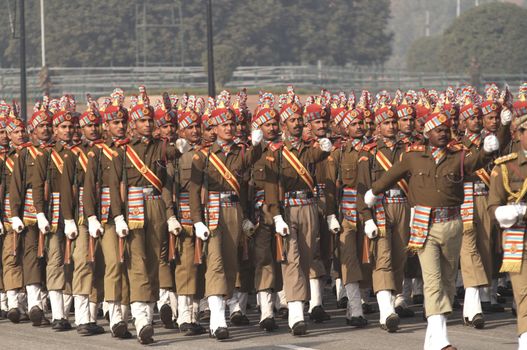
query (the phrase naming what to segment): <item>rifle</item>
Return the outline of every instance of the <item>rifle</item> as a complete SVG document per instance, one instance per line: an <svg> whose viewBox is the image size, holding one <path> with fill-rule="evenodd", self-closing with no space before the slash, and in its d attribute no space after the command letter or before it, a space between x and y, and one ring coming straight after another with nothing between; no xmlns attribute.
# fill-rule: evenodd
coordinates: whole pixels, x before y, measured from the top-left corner
<svg viewBox="0 0 527 350"><path fill-rule="evenodd" d="M203 172L202 182L201 197L201 201L204 206L205 211L204 216L205 221L207 228L209 225L208 194L208 166L210 154L210 147L208 151ZM204 242L196 236L195 245L194 262L197 266L203 264L204 257L206 257L207 253L208 244L208 240L204 241Z"/></svg>
<svg viewBox="0 0 527 350"><path fill-rule="evenodd" d="M77 161L74 162L73 176L73 180L72 193L74 200L74 221L77 226L79 219L79 215L80 201L78 189L77 163ZM66 241L66 245L64 257L64 264L67 265L71 264L72 244L72 240L65 236Z"/></svg>
<svg viewBox="0 0 527 350"><path fill-rule="evenodd" d="M282 181L282 153L280 149L277 153L278 153L278 159L277 163L278 167L278 184L279 202L280 210L284 216L284 220L287 212L284 206L285 196ZM282 263L287 263L287 250L285 238L280 234L275 232L276 248L276 261Z"/></svg>
<svg viewBox="0 0 527 350"><path fill-rule="evenodd" d="M125 205L125 212L124 216L127 223L128 221L128 210L129 212L128 203L128 186L126 166L127 149L128 145L124 145L123 150L122 173L120 187L120 193L121 199ZM124 238L119 237L119 260L121 264L124 263L125 258L124 253Z"/></svg>
<svg viewBox="0 0 527 350"><path fill-rule="evenodd" d="M95 181L96 188L96 192L98 195L98 201L96 201L97 209L97 216L100 221L102 217L102 207L101 203L102 193L102 177L101 158L103 155L102 147L99 151L97 160L96 175L96 183ZM95 263L95 238L89 235L89 252L88 261L93 264Z"/></svg>

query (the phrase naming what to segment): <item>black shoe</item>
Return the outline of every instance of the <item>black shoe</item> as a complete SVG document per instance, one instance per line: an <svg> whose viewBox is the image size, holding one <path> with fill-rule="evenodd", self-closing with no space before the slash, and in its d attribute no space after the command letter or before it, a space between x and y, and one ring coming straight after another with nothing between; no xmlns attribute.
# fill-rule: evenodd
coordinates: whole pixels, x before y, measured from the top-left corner
<svg viewBox="0 0 527 350"><path fill-rule="evenodd" d="M24 312L25 313L21 313L20 318L20 322L26 322L30 320L28 314Z"/></svg>
<svg viewBox="0 0 527 350"><path fill-rule="evenodd" d="M138 339L139 343L145 345L153 343L154 341L152 337L154 333L154 329L152 325L145 325L140 331L138 335Z"/></svg>
<svg viewBox="0 0 527 350"><path fill-rule="evenodd" d="M166 304L162 305L159 311L160 318L166 329L172 329L174 328L173 315L172 310L169 304Z"/></svg>
<svg viewBox="0 0 527 350"><path fill-rule="evenodd" d="M323 306L318 306L314 307L309 315L310 319L314 321L316 323L322 323L322 322L330 319L330 315L321 307Z"/></svg>
<svg viewBox="0 0 527 350"><path fill-rule="evenodd" d="M230 321L232 325L236 326L240 326L249 325L249 320L246 315L244 315L240 312L242 311L235 311L230 317Z"/></svg>
<svg viewBox="0 0 527 350"><path fill-rule="evenodd" d="M181 323L183 324L179 325L179 329L181 333L184 333L184 336L189 336L200 335L206 333L206 329L200 325L195 323Z"/></svg>
<svg viewBox="0 0 527 350"><path fill-rule="evenodd" d="M396 314L391 314L386 320L386 324L381 324L381 328L385 330L389 333L393 333L397 331L400 321L399 316Z"/></svg>
<svg viewBox="0 0 527 350"><path fill-rule="evenodd" d="M281 308L277 311L276 316L280 318L286 320L288 319L288 308Z"/></svg>
<svg viewBox="0 0 527 350"><path fill-rule="evenodd" d="M52 329L58 332L66 331L71 330L71 325L68 320L64 319L59 319L61 320L53 320L52 325Z"/></svg>
<svg viewBox="0 0 527 350"><path fill-rule="evenodd" d="M347 319L346 317L346 324L353 327L360 328L364 328L367 326L368 322L363 316L358 316L360 317L351 317L351 319Z"/></svg>
<svg viewBox="0 0 527 350"><path fill-rule="evenodd" d="M210 321L210 310L199 311L199 320L202 322L206 322Z"/></svg>
<svg viewBox="0 0 527 350"><path fill-rule="evenodd" d="M104 334L105 333L105 329L103 327L98 325L94 322L87 323L90 327L94 335Z"/></svg>
<svg viewBox="0 0 527 350"><path fill-rule="evenodd" d="M348 298L346 297L344 297L337 301L337 308L340 309L345 309L347 308Z"/></svg>
<svg viewBox="0 0 527 350"><path fill-rule="evenodd" d="M129 339L131 338L131 334L128 330L127 325L124 321L121 321L112 326L111 331L112 337L118 338L121 339Z"/></svg>
<svg viewBox="0 0 527 350"><path fill-rule="evenodd" d="M0 310L0 320L8 318L7 317L7 311L3 310Z"/></svg>
<svg viewBox="0 0 527 350"><path fill-rule="evenodd" d="M98 326L94 323L89 323L87 324L82 324L77 326L76 329L78 334L82 336L90 336L98 334L104 333L104 329L102 327Z"/></svg>
<svg viewBox="0 0 527 350"><path fill-rule="evenodd" d="M497 293L504 297L512 297L513 295L513 294L512 290L502 286L498 286L497 291Z"/></svg>
<svg viewBox="0 0 527 350"><path fill-rule="evenodd" d="M485 321L483 316L481 313L477 313L471 321L468 320L468 318L464 318L464 325L472 327L476 329L483 329L485 325Z"/></svg>
<svg viewBox="0 0 527 350"><path fill-rule="evenodd" d="M267 317L269 318L266 318L259 323L260 327L261 328L268 332L274 331L274 330L278 329L278 325L276 323L275 319L271 317Z"/></svg>
<svg viewBox="0 0 527 350"><path fill-rule="evenodd" d="M14 309L10 309L7 313L7 317L12 323L16 323L15 324L20 322L21 316L20 311L16 308L12 308Z"/></svg>
<svg viewBox="0 0 527 350"><path fill-rule="evenodd" d="M413 304L415 305L419 305L423 304L424 300L424 296L421 294L417 294L412 297Z"/></svg>
<svg viewBox="0 0 527 350"><path fill-rule="evenodd" d="M209 335L211 338L215 338L218 340L224 340L229 338L229 333L228 328L224 327L220 327L218 328L217 328L213 335L211 332Z"/></svg>
<svg viewBox="0 0 527 350"><path fill-rule="evenodd" d="M397 314L400 318L410 318L415 316L415 315L414 311L407 307L398 306L394 308Z"/></svg>
<svg viewBox="0 0 527 350"><path fill-rule="evenodd" d="M44 315L43 316L41 322L40 328L41 327L47 327L51 325L51 323L49 319Z"/></svg>
<svg viewBox="0 0 527 350"><path fill-rule="evenodd" d="M498 293L497 298L498 305L499 304L505 304L507 300L506 300L505 296L499 295Z"/></svg>
<svg viewBox="0 0 527 350"><path fill-rule="evenodd" d="M299 321L295 323L291 329L291 333L295 336L301 336L306 334L307 332L307 326L305 322L303 321Z"/></svg>
<svg viewBox="0 0 527 350"><path fill-rule="evenodd" d="M377 311L373 305L368 303L363 303L362 306L363 314L372 314L377 312Z"/></svg>
<svg viewBox="0 0 527 350"><path fill-rule="evenodd" d="M483 312L488 313L500 313L505 311L503 306L499 304L492 304L489 302L481 302L481 305Z"/></svg>
<svg viewBox="0 0 527 350"><path fill-rule="evenodd" d="M29 318L32 323L32 326L37 327L41 326L42 324L43 319L44 315L43 311L37 306L33 306L30 311L29 314Z"/></svg>

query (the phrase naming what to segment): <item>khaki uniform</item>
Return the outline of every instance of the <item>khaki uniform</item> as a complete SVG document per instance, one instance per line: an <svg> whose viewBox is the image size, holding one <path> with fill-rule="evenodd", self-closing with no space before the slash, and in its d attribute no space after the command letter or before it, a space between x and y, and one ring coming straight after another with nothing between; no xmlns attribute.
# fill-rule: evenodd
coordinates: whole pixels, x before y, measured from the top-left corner
<svg viewBox="0 0 527 350"><path fill-rule="evenodd" d="M106 208L102 208L101 197L101 192L106 188L109 192L110 180L110 172L112 160L116 153L104 153L102 148L97 147L91 150L88 154L88 164L84 182L84 197L83 199L85 219L91 216L95 216L101 221L102 210L108 219L104 226L104 235L98 239L98 245L100 245L102 256L97 255L97 265L101 264L104 271L104 301L120 303L126 305L130 303L129 284L126 269L122 268L119 259L119 250L118 237L115 231L115 225L113 222L113 216L111 212L111 207ZM115 152L116 147L114 142L109 138L105 143L112 152Z"/></svg>
<svg viewBox="0 0 527 350"><path fill-rule="evenodd" d="M216 218L210 217L205 221L204 210L211 212L211 208L205 208L202 202L202 190L206 193L219 193L220 199L218 223L217 229L211 231L211 235L208 240L208 246L205 277L205 296L231 296L235 287L237 274L239 269L238 262L238 249L241 238L241 227L243 212L240 203L247 196L246 188L242 187L239 195L235 194L234 190L220 173L207 159L207 152L215 153L240 183L241 175L261 156L262 146L245 149L234 143L226 156L222 151L222 147L215 143L211 147L195 152L193 158L189 188L191 216L193 223L202 222L209 226L211 221ZM208 187L204 188L204 176L207 177Z"/></svg>
<svg viewBox="0 0 527 350"><path fill-rule="evenodd" d="M527 177L527 157L523 149L520 148L520 152L499 158L495 162L496 166L491 174L491 184L489 196L489 212L493 218L495 211L498 206L516 203L526 203L527 199L525 195L515 200L510 197L511 193L519 194L525 187L525 180ZM505 268L509 273L513 287L514 297L517 307L518 335L527 332L527 269L526 238L525 229L523 229L523 250L521 264L518 271L512 272L513 269ZM527 215L518 221L524 226L527 221ZM507 171L507 178L504 177L503 166ZM517 252L517 248L511 247L511 252ZM506 257L504 256L503 266L506 267ZM505 184L509 184L510 190L507 190ZM519 227L518 222L512 227Z"/></svg>
<svg viewBox="0 0 527 350"><path fill-rule="evenodd" d="M462 227L459 208L463 201L463 174L470 174L491 158L481 151L475 154L462 152L462 145L452 145L447 148L444 158L437 164L432 156L429 148L425 146L413 146L408 148L401 161L397 163L382 177L371 185L374 194L382 193L393 186L401 179L409 176L409 197L413 205L432 207L428 236L422 248L418 252L423 274L426 313L428 317L432 315L449 314L452 310L452 305L455 289L455 279L460 252ZM440 212L434 213L440 208L444 208L445 215L441 216ZM463 169L459 166L464 156Z"/></svg>
<svg viewBox="0 0 527 350"><path fill-rule="evenodd" d="M398 294L402 292L402 285L407 257L406 246L408 242L410 213L409 199L399 185L394 183L393 187L385 190L383 201L383 206L385 214L385 232L380 234L374 242L374 257L372 269L373 288L375 292L386 290L394 291ZM370 188L372 183L381 178L386 172L382 166L376 158L378 153L383 155L391 162L392 167L397 164L404 150L400 144L393 141L394 145L390 147L380 138L377 142L364 146L359 159L358 172L358 208L364 222L372 219L376 219L373 211L365 206L363 199L365 192Z"/></svg>

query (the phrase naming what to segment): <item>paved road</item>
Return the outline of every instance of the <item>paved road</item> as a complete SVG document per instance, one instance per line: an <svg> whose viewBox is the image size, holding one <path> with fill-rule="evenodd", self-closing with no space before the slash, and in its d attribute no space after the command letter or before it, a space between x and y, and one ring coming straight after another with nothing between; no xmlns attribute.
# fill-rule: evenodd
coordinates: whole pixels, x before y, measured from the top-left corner
<svg viewBox="0 0 527 350"><path fill-rule="evenodd" d="M309 324L309 332L306 336L298 338L292 336L288 333L286 321L279 320L280 330L267 334L260 330L257 324L259 316L254 308L247 312L252 324L247 327L230 327L231 339L221 342L209 338L205 335L197 337L184 337L175 330L168 330L156 325L155 343L149 346L156 349L246 349L250 350L269 349L291 349L296 350L323 349L341 350L362 349L422 349L426 325L422 320L421 307L412 307L416 312L416 317L403 320L400 330L394 334L389 334L379 329L377 320L378 314L366 315L371 324L365 329L351 329L345 325L344 310L336 309L334 301L327 302L326 308L332 316L331 320L323 324ZM35 328L28 324L14 325L3 319L0 323L0 349L78 350L89 349L145 349L135 339L127 340L115 340L108 334L92 337L79 337L75 331L56 333L48 328ZM489 349L511 350L517 348L516 327L515 321L510 312L510 299L505 313L486 315L487 322L485 330L475 330L462 325L460 311L455 312L448 321L450 341L460 349L484 350ZM108 329L106 321L100 323Z"/></svg>

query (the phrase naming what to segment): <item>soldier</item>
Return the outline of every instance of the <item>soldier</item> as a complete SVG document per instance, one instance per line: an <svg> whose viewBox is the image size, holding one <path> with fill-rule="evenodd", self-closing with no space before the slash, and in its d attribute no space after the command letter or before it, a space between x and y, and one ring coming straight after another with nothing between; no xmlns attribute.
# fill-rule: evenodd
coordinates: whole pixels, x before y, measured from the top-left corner
<svg viewBox="0 0 527 350"><path fill-rule="evenodd" d="M236 282L236 274L238 270L237 255L242 225L248 225L247 220L242 218L241 198L246 198L246 193L241 193L242 189L239 182L244 172L260 157L262 148L259 146L262 139L261 131L252 131L252 148L246 149L234 143L235 126L233 113L228 109L226 93L222 93L218 98L218 106L211 112L209 121L217 137L216 141L209 147L196 152L193 158L189 191L191 215L196 235L199 239L207 240L207 263L205 275L205 292L211 312L210 321L210 335L219 340L228 338L229 334L224 317L225 304L224 297L231 298Z"/></svg>
<svg viewBox="0 0 527 350"><path fill-rule="evenodd" d="M358 229L357 196L357 165L362 148L366 142L364 126L364 114L362 108L358 107L345 112L340 127L345 130L348 139L332 152L331 159L328 163L330 167L329 171L333 179L337 183L336 194L338 209L342 222L342 231L338 236L337 249L342 271L342 280L347 298L346 323L351 326L361 328L366 327L368 322L364 317L361 302L361 297L359 283L363 278L359 260L358 243Z"/></svg>
<svg viewBox="0 0 527 350"><path fill-rule="evenodd" d="M411 235L408 247L417 250L423 273L426 312L428 325L424 345L424 349L445 349L454 350L448 339L446 324L446 315L452 312L452 303L455 290L455 279L461 244L462 224L460 216L460 206L463 201L462 190L464 174L471 173L491 157L491 153L498 150L499 144L495 136L489 136L485 139L483 149L475 154L464 150L462 145L451 143L450 120L444 113L431 113L424 125L424 134L428 139L427 145L419 145L408 147L402 157L401 161L397 163L380 178L372 184L372 189L365 192L364 201L368 207L374 207L377 195L391 188L402 179L408 178L409 197L415 208L415 214L412 223Z"/></svg>
<svg viewBox="0 0 527 350"><path fill-rule="evenodd" d="M80 144L74 144L70 149L76 156L74 185L75 189L75 202L76 220L79 230L79 235L75 241L75 248L72 255L74 268L73 272L72 289L75 307L75 320L78 334L87 336L105 333L103 327L96 325L97 315L97 302L102 301L103 279L102 266L102 261L96 261L96 254L100 252L95 243L99 235L89 235L88 221L84 216L84 194L85 176L88 169L88 157L93 155L104 141L100 137L100 117L96 103L88 96L88 109L79 117L79 132L82 136Z"/></svg>
<svg viewBox="0 0 527 350"><path fill-rule="evenodd" d="M119 142L118 154L113 159L110 171L110 190L111 210L116 227L116 232L128 254L126 264L130 285L131 314L134 319L138 342L142 344L149 344L153 342L154 329L152 325L154 306L159 297L159 262L161 248L165 239L168 225L168 232L179 231L181 227L175 216L166 217L166 211L172 207L171 189L166 188L166 162L163 158L162 142L152 138L154 110L150 104L145 88L141 85L138 103L131 109L130 117L133 136L131 140L126 139Z"/></svg>
<svg viewBox="0 0 527 350"><path fill-rule="evenodd" d="M282 106L280 113L281 124L284 135L284 143L266 156L268 172L265 188L265 201L268 205L275 224L275 232L285 237L287 241L286 256L286 262L282 264L282 271L285 293L288 305L288 323L293 335L298 336L306 334L307 326L304 321L303 308L303 302L310 298L309 280L310 272L319 250L317 238L319 232L318 211L314 195L315 183L313 179L313 166L328 156L332 146L330 140L325 138L320 139L317 143L305 141L302 137L304 128L302 108L297 97L292 89L288 89L288 102ZM318 286L310 291L317 294L310 314L316 319L323 319L323 311L320 290ZM330 112L319 105L314 105L309 109L309 113L321 115Z"/></svg>
<svg viewBox="0 0 527 350"><path fill-rule="evenodd" d="M50 298L53 318L52 329L59 331L64 331L72 328L67 318L69 309L62 292L66 288L65 271L65 252L67 259L69 241L77 237L78 231L74 218L73 207L74 200L73 189L74 166L75 158L69 147L71 143L73 132L72 115L63 101L51 100L50 105L50 111L54 113L52 121L53 131L56 141L54 146L39 154L36 159L35 170L32 175L32 183L34 204L37 214L37 222L40 233L45 235L48 242L47 252L46 283Z"/></svg>
<svg viewBox="0 0 527 350"><path fill-rule="evenodd" d="M410 212L407 196L408 191L407 182L403 179L392 188L378 198L375 208L371 210L363 205L363 196L370 184L377 180L395 164L399 161L403 148L397 141L397 114L393 107L385 105L389 96L381 96L377 99L378 106L375 112L375 118L378 134L377 141L364 146L359 160L358 175L359 211L363 217L365 234L373 241L374 248L373 273L373 287L379 306L381 328L390 332L394 332L398 329L399 321L399 313L403 317L411 317L414 313L403 303L399 305L396 311L392 295L401 294L407 256L406 245L408 241Z"/></svg>
<svg viewBox="0 0 527 350"><path fill-rule="evenodd" d="M527 214L527 196L527 103L523 101L516 101L514 108L515 112L518 116L517 123L517 136L521 145L518 151L494 160L496 165L491 174L488 210L503 230L503 261L500 272L508 272L511 279L514 295L514 300L517 306L517 326L519 341L519 349L527 349L527 333L526 274L527 270L526 265L527 256L526 252Z"/></svg>
<svg viewBox="0 0 527 350"><path fill-rule="evenodd" d="M88 228L90 236L98 240L102 253L102 262L104 266L104 299L108 303L109 323L112 336L123 339L132 338L127 326L129 313L130 293L127 272L120 259L124 252L119 242L119 238L115 230L115 223L111 212L110 175L110 171L113 160L117 155L116 150L120 141L124 139L127 126L128 116L128 111L121 106L124 99L122 89L115 89L111 96L112 100L106 100L100 110L101 117L106 134L106 139L104 143L96 143L95 148L88 153L87 169L84 182L84 194L83 198L84 214L88 221Z"/></svg>

